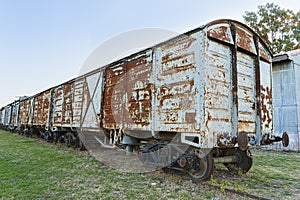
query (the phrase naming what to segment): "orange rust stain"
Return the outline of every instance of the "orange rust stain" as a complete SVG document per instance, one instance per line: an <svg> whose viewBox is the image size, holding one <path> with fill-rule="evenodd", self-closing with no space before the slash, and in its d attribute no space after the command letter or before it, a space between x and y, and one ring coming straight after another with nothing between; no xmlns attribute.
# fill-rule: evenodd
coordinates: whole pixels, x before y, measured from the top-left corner
<svg viewBox="0 0 300 200"><path fill-rule="evenodd" d="M231 36L227 34L228 32L228 27L222 26L219 27L214 29L213 29L209 31L208 32L208 36L225 42L230 43L231 43L231 38L230 38Z"/></svg>

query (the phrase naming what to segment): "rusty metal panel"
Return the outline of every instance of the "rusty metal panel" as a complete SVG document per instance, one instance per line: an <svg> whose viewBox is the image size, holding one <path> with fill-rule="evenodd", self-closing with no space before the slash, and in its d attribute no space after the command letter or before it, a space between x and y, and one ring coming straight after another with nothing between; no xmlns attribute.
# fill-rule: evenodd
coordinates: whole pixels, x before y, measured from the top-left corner
<svg viewBox="0 0 300 200"><path fill-rule="evenodd" d="M62 127L72 127L73 125L73 105L72 107L73 100L74 82L69 82L63 85L63 97L62 114Z"/></svg>
<svg viewBox="0 0 300 200"><path fill-rule="evenodd" d="M25 124L23 122L24 108L24 104L25 100L23 100L20 102L19 115L19 122L17 122L21 125Z"/></svg>
<svg viewBox="0 0 300 200"><path fill-rule="evenodd" d="M256 134L256 84L255 67L254 63L256 58L252 56L238 51L237 61L238 60L237 72L238 76L238 131L244 131L249 134Z"/></svg>
<svg viewBox="0 0 300 200"><path fill-rule="evenodd" d="M232 113L233 106L232 83L232 78L231 74L232 66L231 59L232 55L231 49L229 46L209 40L208 39L207 51L205 56L207 61L205 69L205 102L204 106L205 114L205 122L206 132L210 135L214 134L218 137L217 135L222 134L233 134L234 124L233 126L233 121L238 119L233 118Z"/></svg>
<svg viewBox="0 0 300 200"><path fill-rule="evenodd" d="M161 45L155 48L155 63L153 75L153 81L155 85L154 105L153 112L154 130L157 131L186 132L195 132L200 127L195 124L199 123L199 117L196 117L197 113L198 102L196 85L197 79L197 70L199 55L198 34L180 37L173 41Z"/></svg>
<svg viewBox="0 0 300 200"><path fill-rule="evenodd" d="M42 111L43 101L43 93L41 93L39 94L34 97L35 101L34 100L33 116L33 125L37 126L38 125L42 125L42 113L43 109Z"/></svg>
<svg viewBox="0 0 300 200"><path fill-rule="evenodd" d="M210 26L208 30L207 31L207 36L210 38L212 38L219 41L225 42L230 44L234 44L234 42L231 33L230 28L230 24L215 24L217 25Z"/></svg>
<svg viewBox="0 0 300 200"><path fill-rule="evenodd" d="M76 127L80 127L81 123L81 118L83 106L84 96L84 92L85 78L79 78L75 80L74 85L73 105L73 126Z"/></svg>
<svg viewBox="0 0 300 200"><path fill-rule="evenodd" d="M152 70L152 49L134 56L127 60L127 69L125 79L126 81L124 110L122 123L123 129L132 130L150 130L151 117L152 107L152 95L153 85L150 81Z"/></svg>
<svg viewBox="0 0 300 200"><path fill-rule="evenodd" d="M261 103L261 132L264 133L273 133L273 101L272 92L271 71L271 63L268 63L261 60L260 63L260 76L261 82L260 91L261 95L260 99Z"/></svg>
<svg viewBox="0 0 300 200"><path fill-rule="evenodd" d="M62 119L63 105L63 100L64 102L63 96L64 98L63 94L64 94L63 90L64 88L62 84L54 89L54 102L53 109L53 127L61 127L62 123Z"/></svg>
<svg viewBox="0 0 300 200"><path fill-rule="evenodd" d="M234 44L234 40L232 36L230 28L233 24L226 24L222 23L220 24L216 24L209 27L207 32L207 36L216 40L230 44ZM248 31L244 28L240 27L236 27L236 43L238 47L243 49L256 55L258 55L257 54L253 37L253 34Z"/></svg>
<svg viewBox="0 0 300 200"><path fill-rule="evenodd" d="M104 128L113 129L117 129L121 128L122 123L122 119L124 108L124 104L125 90L126 76L125 78L126 70L126 63L127 62L124 61L117 63L110 67L106 69L105 83L106 83L105 89L104 92L104 99L105 99L103 107L104 114L103 125Z"/></svg>
<svg viewBox="0 0 300 200"><path fill-rule="evenodd" d="M268 62L269 63L271 63L272 59L272 57L269 52L266 48L265 46L260 43L259 44L259 52L260 58Z"/></svg>
<svg viewBox="0 0 300 200"><path fill-rule="evenodd" d="M33 123L32 125L36 126L47 127L49 126L50 112L51 92L52 90L50 89L38 94L33 97L34 101L33 102L33 110L32 108L33 114ZM22 124L26 124L26 120L28 123L28 108L29 104L28 101L24 101L26 102L22 103L21 111L21 116Z"/></svg>
<svg viewBox="0 0 300 200"><path fill-rule="evenodd" d="M21 101L20 105L19 118L19 124L24 125L28 125L29 119L30 103L30 98L26 99L22 101Z"/></svg>
<svg viewBox="0 0 300 200"><path fill-rule="evenodd" d="M244 28L240 27L237 27L236 32L236 40L237 46L243 49L256 55L257 55L256 49L254 41L253 34L248 31Z"/></svg>
<svg viewBox="0 0 300 200"><path fill-rule="evenodd" d="M72 80L70 81L65 83L54 88L52 93L53 97L53 113L52 115L53 127L58 127L63 128L61 127L66 127L68 128L73 126L73 103L74 85L74 81Z"/></svg>
<svg viewBox="0 0 300 200"><path fill-rule="evenodd" d="M41 123L40 125L45 126L45 128L48 128L50 126L49 122L50 124L51 104L51 97L52 89L49 90L45 91L43 94L42 112Z"/></svg>
<svg viewBox="0 0 300 200"><path fill-rule="evenodd" d="M215 135L227 133L235 135L238 132L244 131L249 134L255 134L259 136L263 133L272 133L272 96L270 96L272 92L271 85L271 65L268 61L271 59L271 55L261 43L255 44L255 37L253 33L245 27L242 27L240 24L230 23L232 37L230 37L229 29L229 25L225 25L221 24L213 24L213 26L208 28L208 47L207 53L208 57L206 66L208 75L205 80L206 86L206 92L205 109L207 114L206 118L207 133ZM233 38L233 43L237 47L231 46L231 38ZM226 31L226 34L222 34L220 30ZM259 91L260 97L257 97L257 91ZM256 110L262 108L261 113ZM211 32L218 33L212 36ZM223 60L223 64L217 63ZM257 107L258 101L261 105ZM216 145L216 138L213 143ZM214 108L218 111L213 112ZM224 70L221 73L219 69ZM212 96L215 91L216 95ZM258 57L260 55L261 60Z"/></svg>
<svg viewBox="0 0 300 200"><path fill-rule="evenodd" d="M150 83L150 79L152 70L152 50L146 50L148 51L141 52L106 69L106 75L105 80L106 86L104 92L104 114L103 127L110 129L139 130L150 130L151 117L152 87L153 83Z"/></svg>

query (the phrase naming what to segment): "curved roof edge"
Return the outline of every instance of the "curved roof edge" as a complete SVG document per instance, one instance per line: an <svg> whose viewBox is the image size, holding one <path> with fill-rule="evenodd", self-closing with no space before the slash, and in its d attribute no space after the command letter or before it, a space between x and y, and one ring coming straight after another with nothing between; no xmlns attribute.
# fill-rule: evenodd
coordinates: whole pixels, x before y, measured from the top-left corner
<svg viewBox="0 0 300 200"><path fill-rule="evenodd" d="M294 58L295 57L300 56L300 49L295 49L297 50L286 51L288 52L282 52L278 54L274 55L272 62L278 62L288 60L293 60Z"/></svg>
<svg viewBox="0 0 300 200"><path fill-rule="evenodd" d="M235 24L243 27L249 31L254 35L259 38L259 39L261 43L266 49L270 54L272 58L273 57L273 53L271 51L269 47L263 38L256 32L250 27L247 25L239 21L231 19L217 19L219 20L215 20L210 22L205 25L204 26L204 27L222 23Z"/></svg>

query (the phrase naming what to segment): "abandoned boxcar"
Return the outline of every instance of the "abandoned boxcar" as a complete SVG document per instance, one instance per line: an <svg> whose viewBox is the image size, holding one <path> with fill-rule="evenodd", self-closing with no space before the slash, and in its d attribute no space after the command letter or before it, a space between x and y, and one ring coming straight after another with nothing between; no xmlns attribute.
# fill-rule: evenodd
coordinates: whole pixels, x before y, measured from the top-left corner
<svg viewBox="0 0 300 200"><path fill-rule="evenodd" d="M228 169L234 171L238 169L245 173L251 169L252 159L248 146L255 145L266 145L278 141L282 141L284 146L288 146L288 137L286 133L278 136L273 136L272 89L272 55L268 48L258 35L245 25L239 22L231 20L217 20L164 42L124 58L67 82L20 102L29 105L26 112L31 113L32 117L32 125L41 127L40 131L45 132L47 136L71 145L79 146L78 137L85 146L98 144L107 147L115 146L125 148L129 154L136 150L142 162L155 168L168 167L187 172L195 182L208 179L214 170L214 163L224 163ZM59 139L52 135L59 134Z"/></svg>

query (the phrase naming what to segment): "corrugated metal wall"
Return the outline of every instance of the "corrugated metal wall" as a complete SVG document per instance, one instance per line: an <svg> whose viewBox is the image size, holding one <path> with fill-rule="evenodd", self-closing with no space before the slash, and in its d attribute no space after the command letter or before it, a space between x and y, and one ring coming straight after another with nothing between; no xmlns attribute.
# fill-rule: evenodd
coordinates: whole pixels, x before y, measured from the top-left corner
<svg viewBox="0 0 300 200"><path fill-rule="evenodd" d="M292 59L286 59L280 62L273 62L273 71L274 107L274 134L280 134L286 131L289 135L290 139L290 145L286 148L293 150L300 150L300 145L299 141L300 137L299 124L299 114L300 108L299 104L300 86L300 66L295 60L300 58L300 53L298 56ZM277 148L282 148L282 145L278 143L274 146Z"/></svg>

